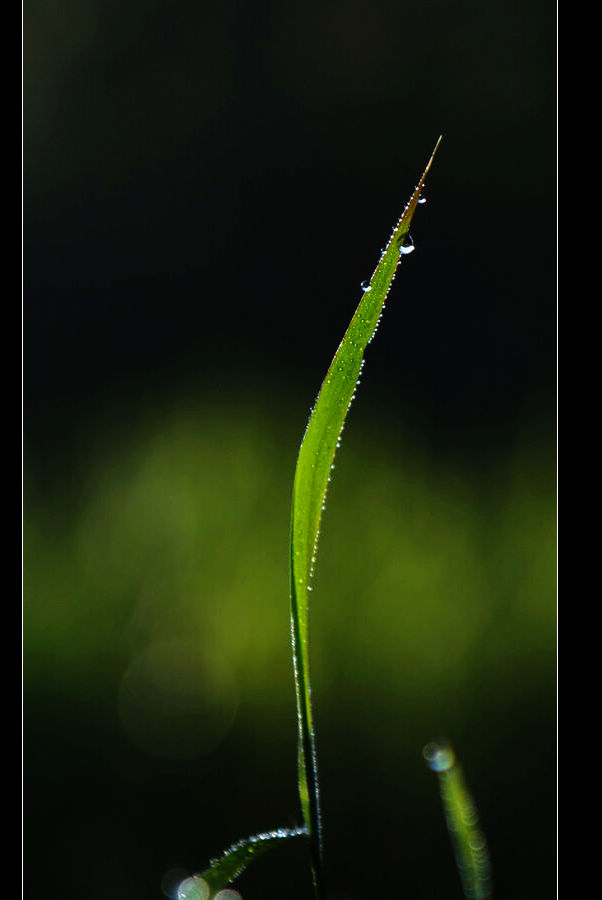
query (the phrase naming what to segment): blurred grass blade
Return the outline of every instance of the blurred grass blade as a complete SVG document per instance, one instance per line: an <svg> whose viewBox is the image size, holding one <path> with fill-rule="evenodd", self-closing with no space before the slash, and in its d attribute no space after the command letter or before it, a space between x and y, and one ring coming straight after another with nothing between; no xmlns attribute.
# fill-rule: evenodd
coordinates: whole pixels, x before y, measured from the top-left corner
<svg viewBox="0 0 602 900"><path fill-rule="evenodd" d="M309 834L314 882L317 897L321 896L320 865L322 846L315 740L312 720L308 649L308 593L315 560L320 522L334 458L347 412L354 395L363 363L363 354L377 327L383 307L401 257L411 251L412 245L407 243L409 229L429 170L441 138L440 137L425 170L389 240L369 283L363 288L364 294L329 368L308 423L299 452L294 481L291 520L291 632L299 733L298 770L299 791L304 821Z"/></svg>
<svg viewBox="0 0 602 900"><path fill-rule="evenodd" d="M431 743L425 747L423 753L429 767L437 773L444 811L465 896L471 900L488 900L491 896L491 887L489 857L485 838L478 826L478 814L473 800L467 789L461 769L450 746L445 744Z"/></svg>
<svg viewBox="0 0 602 900"><path fill-rule="evenodd" d="M224 888L240 875L250 863L269 850L292 838L307 837L307 831L304 827L293 829L284 828L259 834L240 840L227 849L221 857L211 861L209 867L199 875L185 880L180 887L177 900L197 900L208 887L211 895Z"/></svg>

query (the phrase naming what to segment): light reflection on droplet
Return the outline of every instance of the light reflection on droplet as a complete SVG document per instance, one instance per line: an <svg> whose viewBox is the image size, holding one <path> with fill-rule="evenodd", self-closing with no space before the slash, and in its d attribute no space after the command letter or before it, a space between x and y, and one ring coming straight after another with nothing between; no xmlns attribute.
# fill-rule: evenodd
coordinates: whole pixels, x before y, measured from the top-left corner
<svg viewBox="0 0 602 900"><path fill-rule="evenodd" d="M207 882L202 878L198 876L193 876L184 880L179 886L177 896L177 900L208 900L210 891Z"/></svg>
<svg viewBox="0 0 602 900"><path fill-rule="evenodd" d="M242 900L242 897L240 893L234 890L226 889L222 890L215 895L214 900Z"/></svg>
<svg viewBox="0 0 602 900"><path fill-rule="evenodd" d="M171 900L177 900L178 892L178 887L187 876L187 871L179 867L175 867L167 871L163 877L161 883L161 889L163 894Z"/></svg>
<svg viewBox="0 0 602 900"><path fill-rule="evenodd" d="M436 772L445 772L452 768L455 762L455 756L454 752L451 748L435 743L430 743L423 749L423 755L429 767Z"/></svg>

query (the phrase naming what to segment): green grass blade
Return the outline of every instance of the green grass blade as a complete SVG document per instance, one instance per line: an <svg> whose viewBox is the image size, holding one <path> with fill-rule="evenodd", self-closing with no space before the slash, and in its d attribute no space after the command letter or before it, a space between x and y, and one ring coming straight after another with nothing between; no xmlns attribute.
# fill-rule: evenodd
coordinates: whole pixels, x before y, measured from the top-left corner
<svg viewBox="0 0 602 900"><path fill-rule="evenodd" d="M335 453L347 413L355 392L363 361L363 354L375 331L400 259L410 249L406 245L409 230L425 180L441 138L440 138L421 178L390 238L325 377L307 426L299 452L294 481L291 520L291 632L299 733L298 772L299 792L304 820L309 835L316 896L321 897L320 866L322 847L315 740L312 716L308 645L308 593L315 560L320 523Z"/></svg>
<svg viewBox="0 0 602 900"><path fill-rule="evenodd" d="M207 869L200 874L186 879L180 886L178 892L178 900L205 900L227 886L241 874L249 864L269 850L292 838L308 837L305 827L293 829L283 828L259 834L240 840L227 849L221 857L211 861Z"/></svg>
<svg viewBox="0 0 602 900"><path fill-rule="evenodd" d="M489 858L485 838L478 826L478 814L473 800L467 789L461 769L456 760L453 749L448 745L432 743L425 747L423 753L430 768L437 773L444 812L466 898L472 900L488 900L491 896L491 887Z"/></svg>

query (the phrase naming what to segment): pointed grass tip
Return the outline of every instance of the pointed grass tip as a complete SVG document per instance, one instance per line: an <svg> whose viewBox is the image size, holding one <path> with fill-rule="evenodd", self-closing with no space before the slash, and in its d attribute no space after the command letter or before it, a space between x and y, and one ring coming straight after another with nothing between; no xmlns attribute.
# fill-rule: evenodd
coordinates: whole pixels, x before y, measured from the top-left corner
<svg viewBox="0 0 602 900"><path fill-rule="evenodd" d="M420 189L423 187L425 179L431 167L443 136L444 135L440 135L436 142L435 146L417 187L418 194L420 193Z"/></svg>

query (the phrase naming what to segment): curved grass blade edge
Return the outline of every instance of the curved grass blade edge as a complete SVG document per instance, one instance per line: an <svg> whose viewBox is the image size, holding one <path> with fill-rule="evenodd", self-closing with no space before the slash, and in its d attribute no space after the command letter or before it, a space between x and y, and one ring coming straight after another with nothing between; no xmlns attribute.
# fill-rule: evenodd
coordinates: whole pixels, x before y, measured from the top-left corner
<svg viewBox="0 0 602 900"><path fill-rule="evenodd" d="M315 564L321 517L334 459L347 413L354 396L363 364L363 355L377 328L385 301L401 258L407 250L405 242L428 173L440 142L440 136L422 176L392 233L325 377L307 425L299 451L294 480L291 516L290 568L291 602L291 639L298 722L298 784L302 812L309 839L315 893L318 900L323 896L321 869L322 851L322 838L315 734L313 724L309 665L308 604L307 592L311 590L310 582Z"/></svg>
<svg viewBox="0 0 602 900"><path fill-rule="evenodd" d="M299 828L282 828L244 838L231 845L219 858L210 861L209 866L199 875L193 876L183 882L178 892L178 900L187 900L189 894L191 900L199 896L202 890L209 889L211 896L231 883L256 859L285 841L294 838L307 838L307 831L305 827Z"/></svg>

